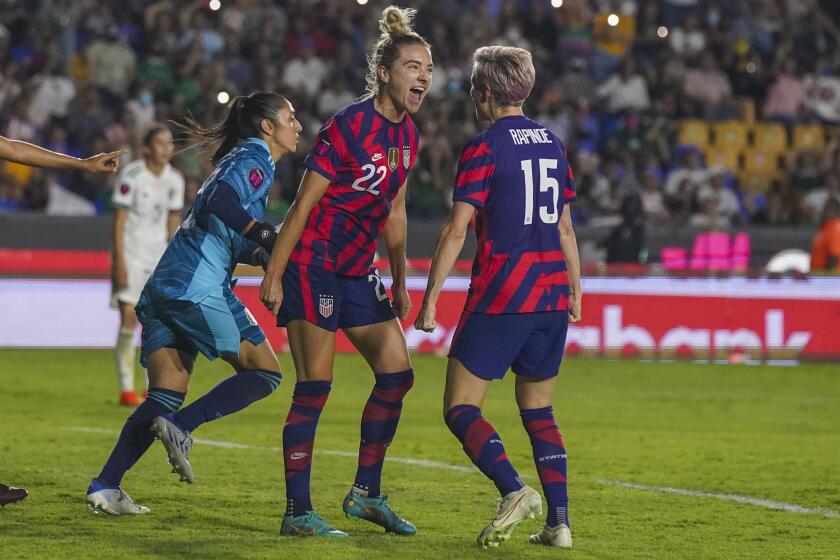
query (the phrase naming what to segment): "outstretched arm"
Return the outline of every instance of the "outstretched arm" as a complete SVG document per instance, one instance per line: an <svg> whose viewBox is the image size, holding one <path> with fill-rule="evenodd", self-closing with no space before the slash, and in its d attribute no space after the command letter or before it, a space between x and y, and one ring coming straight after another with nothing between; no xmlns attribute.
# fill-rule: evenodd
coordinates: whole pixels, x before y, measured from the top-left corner
<svg viewBox="0 0 840 560"><path fill-rule="evenodd" d="M431 332L436 328L436 302L444 282L463 247L469 223L475 212L475 207L468 203L455 200L449 219L440 232L433 258L422 306L414 324L416 329Z"/></svg>
<svg viewBox="0 0 840 560"><path fill-rule="evenodd" d="M13 162L37 167L74 169L97 173L112 173L117 171L119 166L119 157L126 153L126 150L122 150L81 159L48 150L39 146L17 140L13 140L0 136L0 159L8 160Z"/></svg>

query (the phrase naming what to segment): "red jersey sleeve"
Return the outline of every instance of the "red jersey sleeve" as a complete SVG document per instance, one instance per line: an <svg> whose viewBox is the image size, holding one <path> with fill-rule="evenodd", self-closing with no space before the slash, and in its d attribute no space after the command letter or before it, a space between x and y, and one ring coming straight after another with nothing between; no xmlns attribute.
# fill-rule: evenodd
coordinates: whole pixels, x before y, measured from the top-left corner
<svg viewBox="0 0 840 560"><path fill-rule="evenodd" d="M453 194L453 201L465 202L481 209L485 204L489 193L489 187L495 169L490 146L479 138L470 143L463 151L459 160L455 186Z"/></svg>
<svg viewBox="0 0 840 560"><path fill-rule="evenodd" d="M348 152L345 140L340 129L339 123L334 116L320 129L310 152L303 162L304 166L322 175L332 182L335 178Z"/></svg>

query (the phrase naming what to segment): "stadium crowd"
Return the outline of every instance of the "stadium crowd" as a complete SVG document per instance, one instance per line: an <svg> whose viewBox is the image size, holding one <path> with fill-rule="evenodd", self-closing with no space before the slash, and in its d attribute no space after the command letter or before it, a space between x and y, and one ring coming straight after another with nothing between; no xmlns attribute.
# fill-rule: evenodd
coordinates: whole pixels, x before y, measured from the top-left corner
<svg viewBox="0 0 840 560"><path fill-rule="evenodd" d="M421 218L443 217L449 208L456 154L477 129L468 92L473 49L484 44L507 44L533 51L538 83L525 112L550 126L566 143L576 176L578 197L574 210L577 223L617 224L629 198L639 201L649 224L689 224L720 229L738 223L817 224L827 200L840 196L840 3L828 0L470 0L455 2L413 0L410 4L419 10L415 27L431 42L436 67L431 93L417 117L422 133L420 160L409 183L409 214ZM278 165L273 209L281 213L293 198L312 136L331 114L364 92L365 54L383 4L330 0L225 0L178 2L171 0L0 0L0 134L77 156L129 147L127 160L138 157L142 131L154 121L181 121L189 114L205 124L220 119L231 97L259 89L280 91L292 98L305 131L301 150ZM8 163L0 167L0 212L25 210L85 214L107 211L111 187L106 176L59 175ZM186 175L189 200L210 168L209 152L184 148L173 162Z"/></svg>

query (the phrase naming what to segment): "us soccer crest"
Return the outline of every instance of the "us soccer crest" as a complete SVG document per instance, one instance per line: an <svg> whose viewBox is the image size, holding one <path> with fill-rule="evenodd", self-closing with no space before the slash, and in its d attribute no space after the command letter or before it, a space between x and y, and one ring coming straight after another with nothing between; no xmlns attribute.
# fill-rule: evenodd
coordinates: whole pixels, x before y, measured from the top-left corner
<svg viewBox="0 0 840 560"><path fill-rule="evenodd" d="M404 146L403 151L403 165L406 170L408 170L410 165L411 153L410 146Z"/></svg>
<svg viewBox="0 0 840 560"><path fill-rule="evenodd" d="M334 299L332 295L320 295L319 304L319 312L324 318L328 318L332 315L333 311L333 305Z"/></svg>
<svg viewBox="0 0 840 560"><path fill-rule="evenodd" d="M398 166L399 160L399 149L395 147L391 147L388 151L388 163L389 167L392 172L396 170Z"/></svg>

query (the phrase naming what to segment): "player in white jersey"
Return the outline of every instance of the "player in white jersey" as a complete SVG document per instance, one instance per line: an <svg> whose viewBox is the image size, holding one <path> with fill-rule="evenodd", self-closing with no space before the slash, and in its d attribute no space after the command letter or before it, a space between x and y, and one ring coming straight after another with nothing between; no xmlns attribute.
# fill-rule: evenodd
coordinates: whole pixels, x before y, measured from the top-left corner
<svg viewBox="0 0 840 560"><path fill-rule="evenodd" d="M116 361L120 392L120 405L136 406L141 402L134 389L135 349L133 339L137 320L135 308L145 283L180 223L184 196L184 177L169 163L174 151L173 136L165 124L154 124L145 134L143 140L143 158L126 165L117 180L112 199L114 206L112 279L113 283L112 306L120 309L120 324L116 347Z"/></svg>

